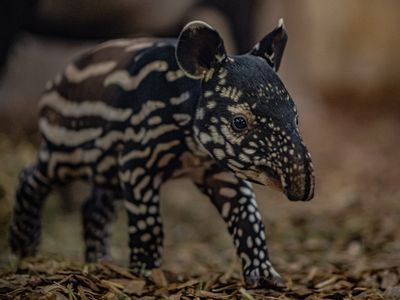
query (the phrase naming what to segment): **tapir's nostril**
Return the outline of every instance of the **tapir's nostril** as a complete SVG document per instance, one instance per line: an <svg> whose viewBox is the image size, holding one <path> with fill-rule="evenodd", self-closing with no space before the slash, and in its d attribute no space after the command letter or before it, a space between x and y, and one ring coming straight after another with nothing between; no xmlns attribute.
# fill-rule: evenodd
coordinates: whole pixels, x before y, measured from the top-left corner
<svg viewBox="0 0 400 300"><path fill-rule="evenodd" d="M302 163L303 167L301 172L289 174L282 174L281 178L281 182L286 184L282 184L283 190L289 200L296 201L307 201L312 199L314 195L314 182L313 167L310 158L308 154L306 154Z"/></svg>
<svg viewBox="0 0 400 300"><path fill-rule="evenodd" d="M306 168L305 182L303 199L300 200L305 201L310 200L313 198L314 192L314 180L312 172L309 168Z"/></svg>

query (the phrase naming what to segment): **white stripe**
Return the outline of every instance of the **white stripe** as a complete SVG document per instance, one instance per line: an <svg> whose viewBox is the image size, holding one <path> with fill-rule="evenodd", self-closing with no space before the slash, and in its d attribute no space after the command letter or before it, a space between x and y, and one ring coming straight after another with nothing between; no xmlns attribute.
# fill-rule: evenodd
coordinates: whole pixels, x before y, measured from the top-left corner
<svg viewBox="0 0 400 300"><path fill-rule="evenodd" d="M158 165L159 168L165 167L175 156L175 154L173 153L168 153L166 154L159 160Z"/></svg>
<svg viewBox="0 0 400 300"><path fill-rule="evenodd" d="M164 102L155 100L148 100L147 102L143 104L140 111L136 114L131 117L131 122L133 125L137 125L141 123L144 120L153 112L161 108L163 108L167 105Z"/></svg>
<svg viewBox="0 0 400 300"><path fill-rule="evenodd" d="M140 200L140 199L142 195L142 190L149 184L150 180L150 176L146 176L135 186L134 191L134 196L136 200Z"/></svg>
<svg viewBox="0 0 400 300"><path fill-rule="evenodd" d="M116 157L114 156L108 156L103 159L97 164L97 169L100 173L104 172L108 170L117 164Z"/></svg>
<svg viewBox="0 0 400 300"><path fill-rule="evenodd" d="M137 88L144 78L146 78L151 72L156 71L160 72L168 70L168 64L166 61L158 60L150 63L145 66L141 69L137 75L132 76L126 71L120 70L112 73L105 78L104 82L104 86L109 86L107 85L115 84L119 86L123 89L127 91L134 90Z"/></svg>
<svg viewBox="0 0 400 300"><path fill-rule="evenodd" d="M167 81L171 82L179 79L185 76L185 73L181 70L179 69L175 71L169 71L166 73L166 77Z"/></svg>
<svg viewBox="0 0 400 300"><path fill-rule="evenodd" d="M152 40L148 41L144 41L139 43L135 43L129 46L124 50L127 52L131 52L135 51L149 47L153 46L154 45L156 41L155 40Z"/></svg>
<svg viewBox="0 0 400 300"><path fill-rule="evenodd" d="M117 40L112 40L102 43L96 47L95 47L93 52L106 48L111 47L125 47L130 45L134 43L136 41L133 39L115 39Z"/></svg>
<svg viewBox="0 0 400 300"><path fill-rule="evenodd" d="M73 64L68 65L65 70L65 75L67 79L71 82L76 83L78 83L88 78L105 74L109 72L113 69L114 69L117 64L115 61L104 61L106 62L102 62L88 65L88 66L83 69L79 69Z"/></svg>
<svg viewBox="0 0 400 300"><path fill-rule="evenodd" d="M146 212L146 205L142 204L138 205L136 205L126 200L125 202L124 200L124 205L126 209L130 212L134 214L145 214ZM134 226L133 228L135 228ZM130 229L131 231L131 228Z"/></svg>
<svg viewBox="0 0 400 300"><path fill-rule="evenodd" d="M73 102L66 99L54 91L43 96L40 103L41 108L45 107L49 107L55 110L64 116L69 117L75 117L77 118L87 116L97 116L102 118L108 121L125 121L130 117L132 113L132 109L121 109L106 105L104 102L97 101L93 101Z"/></svg>
<svg viewBox="0 0 400 300"><path fill-rule="evenodd" d="M161 123L162 121L161 117L159 116L155 116L147 120L148 125L157 125Z"/></svg>
<svg viewBox="0 0 400 300"><path fill-rule="evenodd" d="M178 105L184 102L189 99L190 95L190 93L189 92L185 92L183 93L179 96L177 97L173 97L170 99L170 103L173 105Z"/></svg>
<svg viewBox="0 0 400 300"><path fill-rule="evenodd" d="M128 140L136 142L140 142L145 135L146 131L144 128L140 128L139 132L135 132L132 128L128 128L123 132L116 130L111 131L105 135L95 140L95 146L104 149L109 149L113 143L119 142L128 141Z"/></svg>
<svg viewBox="0 0 400 300"><path fill-rule="evenodd" d="M161 144L157 144L157 145L153 151L153 152L149 160L147 161L146 166L148 168L150 168L154 163L158 156L161 152L166 151L179 144L180 142L177 140L173 140L173 141L166 143Z"/></svg>
<svg viewBox="0 0 400 300"><path fill-rule="evenodd" d="M85 142L91 141L100 136L103 130L102 128L93 128L78 130L69 130L63 127L55 126L50 124L47 120L43 118L39 120L39 127L44 136L48 139L53 143L57 145L76 146Z"/></svg>
<svg viewBox="0 0 400 300"><path fill-rule="evenodd" d="M130 152L126 155L122 157L121 156L120 163L121 165L125 164L128 161L139 158L144 158L150 155L151 150L148 146L145 150L141 151L142 150L132 151Z"/></svg>
<svg viewBox="0 0 400 300"><path fill-rule="evenodd" d="M65 179L67 175L68 176L74 177L85 176L89 176L89 178L92 174L92 171L90 167L86 166L81 168L75 169L68 167L63 167L58 170L58 172L57 176L62 179Z"/></svg>
<svg viewBox="0 0 400 300"><path fill-rule="evenodd" d="M145 135L141 143L144 145L145 144L146 144L151 140L157 138L162 135L168 132L179 129L176 125L172 124L167 124L169 125L161 125L152 130L148 130Z"/></svg>
<svg viewBox="0 0 400 300"><path fill-rule="evenodd" d="M191 116L187 114L173 114L173 116L174 120L178 122L178 124L183 126L188 124L191 120Z"/></svg>
<svg viewBox="0 0 400 300"><path fill-rule="evenodd" d="M138 167L133 170L135 171L132 171L130 178L130 183L133 185L135 185L137 182L138 177L145 174L145 170L142 168L138 168Z"/></svg>
<svg viewBox="0 0 400 300"><path fill-rule="evenodd" d="M54 170L57 165L61 163L77 164L82 163L86 164L95 162L100 156L102 152L100 149L82 150L84 149L77 149L74 151L69 153L61 152L52 152L50 156L49 160L48 171L51 178L54 174Z"/></svg>

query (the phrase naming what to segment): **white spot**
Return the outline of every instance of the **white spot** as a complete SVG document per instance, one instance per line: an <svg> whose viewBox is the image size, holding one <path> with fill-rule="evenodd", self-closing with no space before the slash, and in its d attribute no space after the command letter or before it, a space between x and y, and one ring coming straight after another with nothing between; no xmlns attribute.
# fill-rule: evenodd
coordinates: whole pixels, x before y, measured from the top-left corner
<svg viewBox="0 0 400 300"><path fill-rule="evenodd" d="M225 182L236 184L238 184L238 180L232 173L226 172L221 172L213 175L213 179L218 180Z"/></svg>
<svg viewBox="0 0 400 300"><path fill-rule="evenodd" d="M134 226L129 226L128 229L128 233L131 234L135 234L137 232L137 228Z"/></svg>
<svg viewBox="0 0 400 300"><path fill-rule="evenodd" d="M231 188L226 187L222 187L219 191L219 193L220 195L225 197L232 198L236 196L237 194L236 190L235 190Z"/></svg>
<svg viewBox="0 0 400 300"><path fill-rule="evenodd" d="M251 161L249 157L247 155L240 153L239 155L239 159L243 162L247 163L251 163Z"/></svg>
<svg viewBox="0 0 400 300"><path fill-rule="evenodd" d="M204 96L205 97L209 97L213 95L215 93L213 91L209 90L207 91L205 91Z"/></svg>
<svg viewBox="0 0 400 300"><path fill-rule="evenodd" d="M202 131L199 135L199 138L202 144L207 144L207 143L212 141L212 140L211 136L203 132Z"/></svg>
<svg viewBox="0 0 400 300"><path fill-rule="evenodd" d="M251 213L255 213L256 210L254 206L252 205L248 205L247 207L249 212Z"/></svg>
<svg viewBox="0 0 400 300"><path fill-rule="evenodd" d="M227 218L230 212L231 206L232 205L228 202L225 202L223 205L222 209L222 213L221 214L223 218Z"/></svg>
<svg viewBox="0 0 400 300"><path fill-rule="evenodd" d="M225 154L223 150L218 148L217 148L213 150L213 153L216 158L220 160L224 159L225 158Z"/></svg>
<svg viewBox="0 0 400 300"><path fill-rule="evenodd" d="M216 106L216 102L214 101L208 101L206 105L207 108L210 109L214 109Z"/></svg>
<svg viewBox="0 0 400 300"><path fill-rule="evenodd" d="M255 216L252 214L250 215L249 216L249 221L252 223L254 223L256 220Z"/></svg>
<svg viewBox="0 0 400 300"><path fill-rule="evenodd" d="M258 223L254 223L253 226L253 230L257 233L258 233L260 228L259 229L259 224Z"/></svg>
<svg viewBox="0 0 400 300"><path fill-rule="evenodd" d="M151 214L157 214L158 210L158 207L155 205L153 205L149 207L148 212Z"/></svg>
<svg viewBox="0 0 400 300"><path fill-rule="evenodd" d="M197 108L196 115L196 119L202 120L204 117L204 110L203 108L199 108L198 110Z"/></svg>
<svg viewBox="0 0 400 300"><path fill-rule="evenodd" d="M251 155L255 153L256 151L256 149L250 148L243 148L243 152L249 155Z"/></svg>
<svg viewBox="0 0 400 300"><path fill-rule="evenodd" d="M147 242L151 239L151 235L147 233L143 234L140 238L142 242Z"/></svg>
<svg viewBox="0 0 400 300"><path fill-rule="evenodd" d="M159 235L161 231L161 230L160 226L155 226L153 229L153 234L155 235Z"/></svg>
<svg viewBox="0 0 400 300"><path fill-rule="evenodd" d="M145 221L141 220L139 220L137 224L137 226L140 230L144 230L146 228L146 224Z"/></svg>
<svg viewBox="0 0 400 300"><path fill-rule="evenodd" d="M246 244L248 248L252 248L253 247L253 243L252 238L251 236L248 236L246 240Z"/></svg>
<svg viewBox="0 0 400 300"><path fill-rule="evenodd" d="M251 196L253 195L253 191L250 189L246 187L240 187L240 189L241 193L247 196Z"/></svg>
<svg viewBox="0 0 400 300"><path fill-rule="evenodd" d="M150 216L146 218L146 223L150 226L155 224L155 218L151 216Z"/></svg>

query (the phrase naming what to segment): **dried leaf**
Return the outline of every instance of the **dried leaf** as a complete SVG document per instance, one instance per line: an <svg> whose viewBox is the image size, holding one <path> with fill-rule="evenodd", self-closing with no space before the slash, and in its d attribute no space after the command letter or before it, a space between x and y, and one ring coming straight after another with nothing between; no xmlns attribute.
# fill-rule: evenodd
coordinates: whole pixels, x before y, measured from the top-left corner
<svg viewBox="0 0 400 300"><path fill-rule="evenodd" d="M132 279L136 279L138 278L125 269L118 266L109 262L102 262L102 266L103 265L114 272L123 276L124 277Z"/></svg>
<svg viewBox="0 0 400 300"><path fill-rule="evenodd" d="M78 286L78 293L81 299L82 300L88 300L88 299L82 286Z"/></svg>
<svg viewBox="0 0 400 300"><path fill-rule="evenodd" d="M200 290L195 293L195 296L200 297L210 298L215 299L231 299L231 296L229 295L217 293L215 293L203 290Z"/></svg>
<svg viewBox="0 0 400 300"><path fill-rule="evenodd" d="M321 289L332 284L336 282L337 278L336 276L333 276L328 279L317 284L315 286L316 289Z"/></svg>
<svg viewBox="0 0 400 300"><path fill-rule="evenodd" d="M384 293L384 298L388 300L396 300L400 299L400 286L397 286L393 287L389 287Z"/></svg>
<svg viewBox="0 0 400 300"><path fill-rule="evenodd" d="M154 282L157 287L166 287L168 286L168 282L162 270L160 269L153 269L151 273L151 278L153 282Z"/></svg>
<svg viewBox="0 0 400 300"><path fill-rule="evenodd" d="M255 298L247 291L243 288L241 288L240 287L239 292L243 297L244 299L249 300L255 300Z"/></svg>
<svg viewBox="0 0 400 300"><path fill-rule="evenodd" d="M393 272L386 270L386 272L385 270L381 276L382 278L381 284L381 288L384 290L388 289L388 288L396 286L399 281L399 276Z"/></svg>
<svg viewBox="0 0 400 300"><path fill-rule="evenodd" d="M191 279L186 282L182 283L173 283L168 286L168 290L179 290L196 285L197 284L202 281L198 279Z"/></svg>
<svg viewBox="0 0 400 300"><path fill-rule="evenodd" d="M132 280L125 286L123 291L128 294L132 294L139 295L139 297L142 293L146 284L147 283L143 280Z"/></svg>

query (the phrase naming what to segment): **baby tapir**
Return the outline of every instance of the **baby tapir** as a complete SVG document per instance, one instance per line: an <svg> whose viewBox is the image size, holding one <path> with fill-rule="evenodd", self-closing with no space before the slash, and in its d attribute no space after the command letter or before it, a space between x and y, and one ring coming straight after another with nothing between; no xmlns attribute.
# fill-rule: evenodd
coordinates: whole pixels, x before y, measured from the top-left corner
<svg viewBox="0 0 400 300"><path fill-rule="evenodd" d="M82 209L86 260L91 263L108 255L109 226L114 214L116 199L123 199L129 218L130 267L133 272L140 273L160 266L163 243L163 230L159 207L159 188L169 179L184 176L190 177L198 188L211 199L226 223L241 261L246 285L253 287L284 284L269 260L264 227L250 182L280 187L290 200L309 200L313 197L314 185L313 168L309 154L299 134L296 107L277 74L287 39L287 34L282 22L247 54L236 56L227 56L221 36L206 23L195 21L185 26L178 39L152 39L118 40L107 42L82 55L49 84L41 99L39 125L42 141L36 164L22 172L16 195L16 202L10 236L10 244L13 251L23 257L35 254L40 237L43 201L54 185L79 178L88 180L93 187Z"/></svg>

